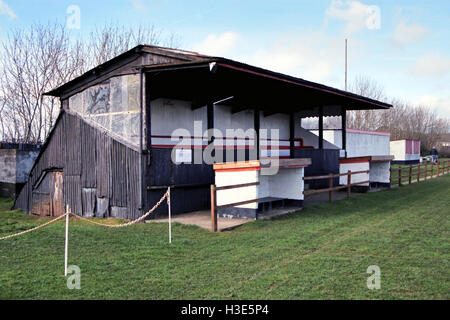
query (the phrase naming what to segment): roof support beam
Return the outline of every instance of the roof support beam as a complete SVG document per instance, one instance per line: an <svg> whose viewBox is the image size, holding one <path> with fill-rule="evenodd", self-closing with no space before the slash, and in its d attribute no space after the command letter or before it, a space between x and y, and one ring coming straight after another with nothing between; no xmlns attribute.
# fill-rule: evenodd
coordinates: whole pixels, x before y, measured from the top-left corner
<svg viewBox="0 0 450 320"><path fill-rule="evenodd" d="M290 146L290 158L294 158L294 154L295 138L295 119L294 114L292 111L289 115L289 128L290 136L289 134Z"/></svg>
<svg viewBox="0 0 450 320"><path fill-rule="evenodd" d="M318 141L319 149L323 149L323 107L321 104L319 107L319 139Z"/></svg>
<svg viewBox="0 0 450 320"><path fill-rule="evenodd" d="M259 160L260 158L260 116L260 112L259 108L256 108L254 111L254 128L256 136L255 139L255 146L254 146L256 149L256 160Z"/></svg>
<svg viewBox="0 0 450 320"><path fill-rule="evenodd" d="M342 143L342 149L345 150L346 150L346 110L345 106L341 106L341 119Z"/></svg>

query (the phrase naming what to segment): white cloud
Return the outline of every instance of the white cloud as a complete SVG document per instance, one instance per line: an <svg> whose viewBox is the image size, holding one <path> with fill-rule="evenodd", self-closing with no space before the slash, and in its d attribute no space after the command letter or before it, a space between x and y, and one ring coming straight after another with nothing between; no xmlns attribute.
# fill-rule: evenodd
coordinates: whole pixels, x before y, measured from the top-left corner
<svg viewBox="0 0 450 320"><path fill-rule="evenodd" d="M336 84L335 71L338 66L343 64L343 46L342 41L328 39L324 34L319 32L311 33L306 32L300 36L293 35L285 36L276 40L272 45L264 49L260 49L238 59L247 63L278 72L300 77L308 80Z"/></svg>
<svg viewBox="0 0 450 320"><path fill-rule="evenodd" d="M17 17L13 10L9 7L7 3L6 3L2 0L0 0L0 15L6 15L10 18L13 19Z"/></svg>
<svg viewBox="0 0 450 320"><path fill-rule="evenodd" d="M423 39L428 33L428 29L418 24L408 24L403 20L398 23L394 31L392 39L395 44L402 46L417 42Z"/></svg>
<svg viewBox="0 0 450 320"><path fill-rule="evenodd" d="M428 107L435 110L440 116L449 118L450 120L450 96L444 97L442 97L434 95L424 95L417 98L414 102L418 105Z"/></svg>
<svg viewBox="0 0 450 320"><path fill-rule="evenodd" d="M443 56L442 54L434 52L436 53L427 53L423 55L417 59L415 64L410 70L411 73L418 76L443 76L450 73L450 56Z"/></svg>
<svg viewBox="0 0 450 320"><path fill-rule="evenodd" d="M198 43L193 46L193 50L203 54L206 54L216 56L225 56L231 53L235 47L239 37L240 36L236 33L228 31L218 35L214 34L209 34L205 39Z"/></svg>
<svg viewBox="0 0 450 320"><path fill-rule="evenodd" d="M380 10L378 6L364 4L358 1L352 1L332 0L329 7L326 10L326 15L332 18L346 22L346 25L344 30L347 35L363 30L364 28L373 29L379 29L381 24Z"/></svg>

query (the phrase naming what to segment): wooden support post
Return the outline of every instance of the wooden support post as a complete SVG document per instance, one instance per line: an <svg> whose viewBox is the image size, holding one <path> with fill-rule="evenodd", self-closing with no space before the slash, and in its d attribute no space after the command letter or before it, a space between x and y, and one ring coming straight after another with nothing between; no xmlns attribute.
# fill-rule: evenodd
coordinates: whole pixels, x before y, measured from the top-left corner
<svg viewBox="0 0 450 320"><path fill-rule="evenodd" d="M401 181L402 177L402 171L401 167L398 168L398 172L399 186L403 185L402 184L402 179Z"/></svg>
<svg viewBox="0 0 450 320"><path fill-rule="evenodd" d="M410 165L409 168L409 175L408 180L410 185L412 182L412 165Z"/></svg>
<svg viewBox="0 0 450 320"><path fill-rule="evenodd" d="M419 163L418 167L417 178L417 182L420 182L420 172L421 174L420 169L421 171L420 163Z"/></svg>
<svg viewBox="0 0 450 320"><path fill-rule="evenodd" d="M427 163L425 163L424 178L425 181L427 179L427 175L428 167Z"/></svg>
<svg viewBox="0 0 450 320"><path fill-rule="evenodd" d="M437 175L439 178L440 170L440 163L438 160L437 165Z"/></svg>
<svg viewBox="0 0 450 320"><path fill-rule="evenodd" d="M332 191L333 185L333 175L331 172L329 175L329 189L330 187L329 194L329 202L332 202L332 198L333 190Z"/></svg>
<svg viewBox="0 0 450 320"><path fill-rule="evenodd" d="M289 115L290 119L289 120L289 132L290 150L290 158L294 158L295 140L295 120L294 113L291 112Z"/></svg>
<svg viewBox="0 0 450 320"><path fill-rule="evenodd" d="M259 108L258 108L254 110L254 128L256 135L256 139L254 142L255 145L254 146L256 149L256 159L259 160L260 158L260 112ZM236 146L238 145L236 144L235 144Z"/></svg>
<svg viewBox="0 0 450 320"><path fill-rule="evenodd" d="M211 216L212 230L213 232L217 232L217 210L216 212L217 203L216 194L217 196L215 185L211 185Z"/></svg>
<svg viewBox="0 0 450 320"><path fill-rule="evenodd" d="M323 107L321 104L319 107L319 132L318 143L319 149L323 149Z"/></svg>
<svg viewBox="0 0 450 320"><path fill-rule="evenodd" d="M434 164L432 160L431 165L431 178L433 178L434 170L433 172L434 168Z"/></svg>
<svg viewBox="0 0 450 320"><path fill-rule="evenodd" d="M347 198L350 198L351 190L351 170L348 170L347 177Z"/></svg>
<svg viewBox="0 0 450 320"><path fill-rule="evenodd" d="M342 143L342 149L345 150L346 150L346 113L346 108L342 106L341 107L341 125Z"/></svg>

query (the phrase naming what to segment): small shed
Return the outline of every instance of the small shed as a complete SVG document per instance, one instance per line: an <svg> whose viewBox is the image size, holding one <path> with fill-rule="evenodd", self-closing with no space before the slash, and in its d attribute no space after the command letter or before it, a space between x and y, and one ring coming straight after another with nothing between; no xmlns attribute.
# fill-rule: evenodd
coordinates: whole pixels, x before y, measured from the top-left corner
<svg viewBox="0 0 450 320"><path fill-rule="evenodd" d="M392 163L395 164L415 164L420 162L420 140L402 140L390 141L391 152L394 156Z"/></svg>

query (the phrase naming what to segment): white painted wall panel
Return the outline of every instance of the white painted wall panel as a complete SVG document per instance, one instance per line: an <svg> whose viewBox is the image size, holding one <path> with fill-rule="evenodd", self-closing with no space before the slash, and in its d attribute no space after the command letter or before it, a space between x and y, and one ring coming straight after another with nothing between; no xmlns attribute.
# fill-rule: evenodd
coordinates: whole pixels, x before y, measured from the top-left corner
<svg viewBox="0 0 450 320"><path fill-rule="evenodd" d="M340 173L347 173L349 169L353 172L360 171L370 170L370 167L369 162L361 162L359 163L341 163L340 166ZM362 173L364 174L360 174L352 175L351 180L352 183L365 181L369 181L369 177L370 178L368 173ZM347 176L341 176L339 179L339 183L342 185L347 185ZM366 183L368 184L362 184L359 186L367 186L370 184Z"/></svg>
<svg viewBox="0 0 450 320"><path fill-rule="evenodd" d="M390 163L391 162L388 161L384 162L371 162L370 165L370 182L389 183L390 181Z"/></svg>

